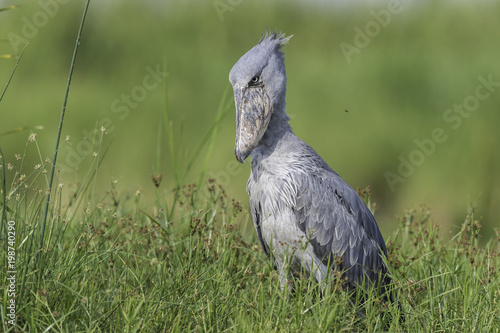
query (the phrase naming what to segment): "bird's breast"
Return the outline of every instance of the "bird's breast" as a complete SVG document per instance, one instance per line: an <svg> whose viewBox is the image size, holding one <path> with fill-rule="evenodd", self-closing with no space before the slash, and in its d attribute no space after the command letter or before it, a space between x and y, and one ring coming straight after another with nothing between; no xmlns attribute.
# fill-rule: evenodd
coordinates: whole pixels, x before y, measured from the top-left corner
<svg viewBox="0 0 500 333"><path fill-rule="evenodd" d="M279 242L278 246L285 245L295 247L303 247L307 240L304 233L299 229L293 208L295 204L297 194L296 189L293 184L293 180L289 177L282 177L260 170L259 177L250 176L247 188L250 198L250 202L253 207L258 207L260 214L260 226L264 241L269 245L273 242Z"/></svg>

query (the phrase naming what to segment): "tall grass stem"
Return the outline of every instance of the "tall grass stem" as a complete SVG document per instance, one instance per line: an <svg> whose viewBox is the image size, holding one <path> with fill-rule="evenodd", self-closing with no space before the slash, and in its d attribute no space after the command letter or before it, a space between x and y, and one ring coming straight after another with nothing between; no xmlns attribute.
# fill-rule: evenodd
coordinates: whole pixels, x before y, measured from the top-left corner
<svg viewBox="0 0 500 333"><path fill-rule="evenodd" d="M41 222L39 249L37 257L37 265L38 269L37 274L37 278L40 276L41 268L40 262L41 254L43 248L45 228L48 215L54 176L60 141L68 97L74 68L79 47L84 24L90 2L90 0L87 0L80 25L76 41L73 55L70 67L66 89L58 129L50 173L49 178L48 190L47 191L43 216Z"/></svg>
<svg viewBox="0 0 500 333"><path fill-rule="evenodd" d="M12 79L16 71L18 65L23 55L26 48L29 44L30 43L27 43L21 52L18 58L14 67L8 80L6 86L3 91L1 96L0 97L0 102L1 102Z"/></svg>

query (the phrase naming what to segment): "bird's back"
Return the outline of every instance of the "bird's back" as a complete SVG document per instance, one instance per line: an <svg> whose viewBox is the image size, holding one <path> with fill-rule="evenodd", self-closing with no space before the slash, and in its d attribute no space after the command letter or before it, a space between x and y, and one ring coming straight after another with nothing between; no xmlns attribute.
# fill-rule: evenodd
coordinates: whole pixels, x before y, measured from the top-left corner
<svg viewBox="0 0 500 333"><path fill-rule="evenodd" d="M390 283L382 256L387 256L386 246L373 216L356 192L335 172L326 163L312 148L289 131L271 146L262 145L252 153L252 171L247 185L252 213L261 245L268 256L273 256L278 265L284 260L292 259L292 266L296 269L302 266L307 272L314 266L319 272L315 273L318 280L326 279L327 267L334 267L343 271L351 288L363 283L369 286L379 278L379 273L383 274L384 284Z"/></svg>

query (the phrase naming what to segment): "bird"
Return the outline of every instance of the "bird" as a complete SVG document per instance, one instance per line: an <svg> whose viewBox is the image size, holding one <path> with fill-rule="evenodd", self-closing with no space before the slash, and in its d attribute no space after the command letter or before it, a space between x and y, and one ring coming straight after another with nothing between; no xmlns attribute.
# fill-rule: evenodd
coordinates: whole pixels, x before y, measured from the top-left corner
<svg viewBox="0 0 500 333"><path fill-rule="evenodd" d="M282 48L292 37L275 31L263 33L259 42L239 59L229 72L229 80L233 88L236 113L236 136L234 153L239 163L246 163L246 158L251 157L251 173L246 187L249 197L249 205L255 228L262 249L277 271L282 289L289 288L295 278L306 275L313 278L323 286L333 271L341 272L346 290L353 292L359 285L364 291L378 290L386 301L393 302L392 279L384 260L388 256L385 242L374 217L357 192L334 171L314 149L293 133L286 110L286 95L287 79Z"/></svg>

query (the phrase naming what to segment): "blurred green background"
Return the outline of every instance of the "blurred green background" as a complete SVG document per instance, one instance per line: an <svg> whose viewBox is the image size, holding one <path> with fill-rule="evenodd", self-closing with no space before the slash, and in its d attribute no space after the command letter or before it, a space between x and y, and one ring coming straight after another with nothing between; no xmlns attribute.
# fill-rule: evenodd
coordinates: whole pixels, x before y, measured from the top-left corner
<svg viewBox="0 0 500 333"><path fill-rule="evenodd" d="M165 102L165 91L160 74L149 74L168 66L168 108L178 154L175 163L181 171L214 122L224 91L229 88L228 73L235 62L259 40L266 27L295 35L285 48L288 79L287 107L295 133L315 149L354 188L370 185L377 208L376 218L384 234L389 233L406 208L417 208L424 203L431 211L431 218L441 226L443 234L454 230L463 220L470 204L477 204L477 216L484 226L483 234L489 237L500 219L499 139L500 69L500 3L496 1L236 1L110 1L91 1L74 74L63 131L63 139L69 134L69 143L63 142L58 161L65 172L60 178L67 188L83 179L93 159L88 138L96 127L106 126L103 148L110 147L97 176L103 192L116 179L121 190L142 191L146 199L140 200L147 207L156 192L151 177L157 165L157 137ZM29 44L0 107L0 134L22 126L43 126L43 130L35 130L43 160L52 154L72 52L85 1L20 1L0 1L0 6L21 5L16 10L0 11L0 54L19 54L25 42ZM233 154L234 134L234 112L232 108L220 125L207 171L207 177L218 178L231 196L247 204L245 187L251 165L238 165ZM36 146L27 142L29 130L0 136L0 146L7 160L15 169L6 171L11 180L16 169L28 173L40 162ZM164 174L161 189L167 193L174 185L164 132L159 173ZM16 60L0 58L0 88L5 86ZM442 130L441 142L429 144L435 128ZM187 183L197 182L198 171L195 167L186 178ZM473 111L453 112L454 105L464 103ZM492 86L478 88L480 77L494 81ZM22 167L14 154L23 155L26 148L26 158ZM427 152L416 144L415 140L426 143ZM389 172L394 182L391 187L386 178Z"/></svg>

